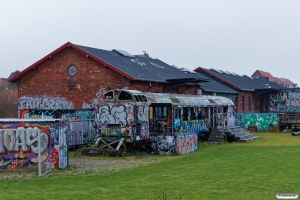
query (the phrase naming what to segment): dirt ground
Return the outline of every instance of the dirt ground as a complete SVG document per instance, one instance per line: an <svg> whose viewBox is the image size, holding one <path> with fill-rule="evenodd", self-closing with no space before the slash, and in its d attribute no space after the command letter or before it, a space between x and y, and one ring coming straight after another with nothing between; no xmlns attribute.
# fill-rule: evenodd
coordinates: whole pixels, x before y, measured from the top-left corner
<svg viewBox="0 0 300 200"><path fill-rule="evenodd" d="M71 174L78 174L94 172L105 171L117 171L119 170L133 168L140 165L146 165L151 163L155 163L160 161L159 157L146 156L138 158L134 157L119 157L115 158L107 157L102 158L100 157L69 157L69 166L65 169L54 169L49 173L44 176L55 176ZM7 179L28 179L38 177L38 169L19 169L17 170L0 170L0 180Z"/></svg>

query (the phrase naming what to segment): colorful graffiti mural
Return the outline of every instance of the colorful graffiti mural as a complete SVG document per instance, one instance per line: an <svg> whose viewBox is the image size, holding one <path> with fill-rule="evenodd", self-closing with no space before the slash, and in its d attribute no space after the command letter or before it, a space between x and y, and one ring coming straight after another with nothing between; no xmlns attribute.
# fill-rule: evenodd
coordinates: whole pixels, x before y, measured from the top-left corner
<svg viewBox="0 0 300 200"><path fill-rule="evenodd" d="M207 132L208 130L204 121L205 120L198 120L182 121L180 124L180 119L178 118L174 118L173 122L175 131L177 128L177 127L181 126L179 132L190 132L194 133Z"/></svg>
<svg viewBox="0 0 300 200"><path fill-rule="evenodd" d="M278 126L278 114L264 113L244 113L246 114L242 114L242 124L244 128L248 128L248 126L256 126L258 131L265 131L269 130L270 125L273 126Z"/></svg>
<svg viewBox="0 0 300 200"><path fill-rule="evenodd" d="M85 109L57 110L49 110L29 109L25 109L20 111L20 117L26 119L60 119L62 120L61 124L64 124L68 137L67 136L68 145L81 145L87 143L93 142L96 134L95 127L95 110L88 109L84 110ZM82 124L80 126L74 126L71 124L78 124ZM55 140L58 140L58 134L56 134ZM76 129L72 128L76 127ZM78 128L81 127L81 129Z"/></svg>
<svg viewBox="0 0 300 200"><path fill-rule="evenodd" d="M159 154L168 155L170 155L174 153L179 154L184 154L196 151L198 150L198 139L197 134L179 134L181 135L171 136L164 136L160 135L156 136L150 136L151 146L154 151Z"/></svg>
<svg viewBox="0 0 300 200"><path fill-rule="evenodd" d="M198 139L197 134L187 134L185 135L176 135L176 153L179 154L184 154L196 151L198 150Z"/></svg>
<svg viewBox="0 0 300 200"><path fill-rule="evenodd" d="M20 111L20 118L29 119L53 119L72 120L79 120L77 119L86 120L94 120L95 118L95 111L90 109L88 110L87 108L86 110L82 109L71 109L66 110L62 109L58 110L51 110L45 109L47 110L33 109L25 109Z"/></svg>
<svg viewBox="0 0 300 200"><path fill-rule="evenodd" d="M58 132L58 128L57 124L53 123L45 125L45 122L43 125L36 123L13 122L9 123L2 123L0 126L0 168L4 169L13 170L18 168L33 167L38 167L38 152L40 147L42 165L53 168L63 168L67 166L67 150L66 146L64 142L55 140L55 133ZM40 143L38 143L38 134L40 137ZM62 134L61 137L65 137ZM64 153L61 156L60 153Z"/></svg>
<svg viewBox="0 0 300 200"><path fill-rule="evenodd" d="M288 90L273 94L271 94L270 97L270 102L269 111L272 112L299 112L300 110L300 92L296 91Z"/></svg>

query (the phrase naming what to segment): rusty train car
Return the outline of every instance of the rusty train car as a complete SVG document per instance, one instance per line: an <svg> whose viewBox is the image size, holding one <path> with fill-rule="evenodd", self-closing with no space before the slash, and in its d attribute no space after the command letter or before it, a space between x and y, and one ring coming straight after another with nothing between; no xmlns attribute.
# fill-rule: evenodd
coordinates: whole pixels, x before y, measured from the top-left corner
<svg viewBox="0 0 300 200"><path fill-rule="evenodd" d="M146 141L150 141L152 149L158 153L168 154L175 153L181 154L191 152L197 150L198 146L198 135L203 132L207 132L212 128L216 126L226 126L231 122L227 119L233 118L234 103L230 99L219 96L191 95L141 92L136 90L115 89L104 93L95 105L95 122L97 131L99 136L94 146L119 150L121 145L130 144L138 144Z"/></svg>

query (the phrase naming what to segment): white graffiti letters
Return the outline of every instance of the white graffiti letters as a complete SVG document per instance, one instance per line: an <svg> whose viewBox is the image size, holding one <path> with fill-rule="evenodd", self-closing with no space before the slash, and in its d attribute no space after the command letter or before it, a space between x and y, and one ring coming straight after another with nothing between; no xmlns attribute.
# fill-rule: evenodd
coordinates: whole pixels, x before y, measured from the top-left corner
<svg viewBox="0 0 300 200"><path fill-rule="evenodd" d="M68 102L65 98L56 97L58 98L46 97L37 98L25 97L20 97L19 100L18 108L19 110L26 109L67 109L73 109L74 107L72 102Z"/></svg>
<svg viewBox="0 0 300 200"><path fill-rule="evenodd" d="M7 130L0 129L0 154L4 154L8 151L19 152L21 148L24 153L31 151L36 154L38 153L38 137L37 139L38 134L37 129L19 127L19 128L15 129ZM47 134L45 133L40 133L40 144L41 152L45 152L47 150L49 142L49 138Z"/></svg>
<svg viewBox="0 0 300 200"><path fill-rule="evenodd" d="M137 113L137 118L139 122L148 122L149 120L148 121L149 111L149 107L147 106L138 106Z"/></svg>
<svg viewBox="0 0 300 200"><path fill-rule="evenodd" d="M106 105L102 105L104 106L99 106L98 111L97 115L96 113L97 119L101 125L114 124L121 124L121 127L125 127L126 125L128 113L126 111L125 107L122 105L117 105L113 106L110 110L110 106Z"/></svg>

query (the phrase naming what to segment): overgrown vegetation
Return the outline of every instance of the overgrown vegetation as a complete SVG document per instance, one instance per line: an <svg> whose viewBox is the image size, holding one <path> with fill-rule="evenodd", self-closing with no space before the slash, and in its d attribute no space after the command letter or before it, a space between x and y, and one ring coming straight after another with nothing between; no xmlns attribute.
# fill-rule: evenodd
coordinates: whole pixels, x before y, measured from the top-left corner
<svg viewBox="0 0 300 200"><path fill-rule="evenodd" d="M300 136L292 136L291 133L267 133L261 132L256 134L260 136L260 139L246 143L226 143L218 145L213 145L203 144L199 145L199 151L190 154L177 156L161 156L162 162L153 163L146 166L142 165L135 168L112 172L104 171L73 175L56 175L24 180L20 179L6 180L0 182L2 200L3 199L123 199L200 199L276 199L276 193L281 192L295 192L299 193L298 178L300 174L299 166L300 160L299 152L300 144ZM97 158L93 157L92 159L111 159L101 157Z"/></svg>
<svg viewBox="0 0 300 200"><path fill-rule="evenodd" d="M17 118L18 116L18 92L15 88L15 90L0 90L0 118Z"/></svg>

